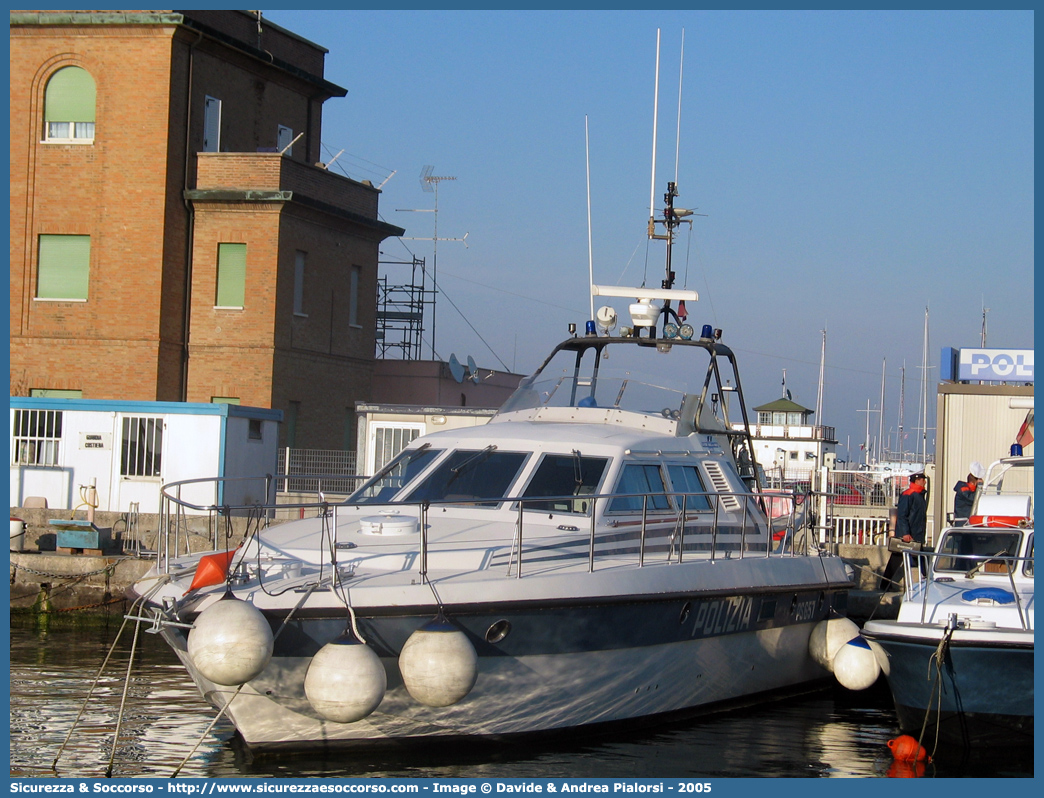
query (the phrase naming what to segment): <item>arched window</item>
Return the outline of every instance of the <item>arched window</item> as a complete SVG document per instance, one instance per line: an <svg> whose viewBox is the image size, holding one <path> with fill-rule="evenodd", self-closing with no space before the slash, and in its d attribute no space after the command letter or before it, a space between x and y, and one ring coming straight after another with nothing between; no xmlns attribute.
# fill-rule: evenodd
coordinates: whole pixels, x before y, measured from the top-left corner
<svg viewBox="0 0 1044 798"><path fill-rule="evenodd" d="M47 84L44 107L45 137L48 142L59 142L92 143L95 135L95 82L87 71L79 67L66 67L56 71Z"/></svg>

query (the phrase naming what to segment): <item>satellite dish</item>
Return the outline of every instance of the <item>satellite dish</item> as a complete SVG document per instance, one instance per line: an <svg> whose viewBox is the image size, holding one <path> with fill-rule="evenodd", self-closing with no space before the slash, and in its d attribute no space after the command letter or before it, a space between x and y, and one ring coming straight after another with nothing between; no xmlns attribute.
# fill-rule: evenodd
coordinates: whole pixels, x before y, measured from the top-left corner
<svg viewBox="0 0 1044 798"><path fill-rule="evenodd" d="M479 383L479 376L477 366L473 357L469 355L467 358L467 364L469 375L469 379L475 383Z"/></svg>
<svg viewBox="0 0 1044 798"><path fill-rule="evenodd" d="M457 383L462 383L465 373L464 366L459 361L454 354L451 354L448 364L449 369L452 376Z"/></svg>

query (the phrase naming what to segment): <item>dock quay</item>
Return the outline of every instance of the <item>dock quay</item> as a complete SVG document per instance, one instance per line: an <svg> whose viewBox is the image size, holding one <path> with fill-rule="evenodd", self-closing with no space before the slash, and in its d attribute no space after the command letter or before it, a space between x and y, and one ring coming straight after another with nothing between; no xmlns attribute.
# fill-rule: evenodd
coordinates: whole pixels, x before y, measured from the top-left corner
<svg viewBox="0 0 1044 798"><path fill-rule="evenodd" d="M12 611L62 612L85 611L122 613L126 608L125 590L150 568L154 560L160 520L158 514L144 514L128 523L127 513L95 513L94 525L108 534L103 536L107 546L101 553L70 551L58 546L59 538L53 520L69 519L69 510L25 508L12 508L10 516L24 520L26 528L20 551L10 551L10 606ZM898 611L900 593L877 590L879 579L889 555L885 547L870 545L840 545L837 552L853 568L855 586L849 595L849 615L858 623L870 618L895 618ZM185 519L189 527L187 544L192 552L213 550L213 535L218 533L205 516ZM230 534L235 546L246 531L246 518L231 518L227 530L223 524L219 534Z"/></svg>

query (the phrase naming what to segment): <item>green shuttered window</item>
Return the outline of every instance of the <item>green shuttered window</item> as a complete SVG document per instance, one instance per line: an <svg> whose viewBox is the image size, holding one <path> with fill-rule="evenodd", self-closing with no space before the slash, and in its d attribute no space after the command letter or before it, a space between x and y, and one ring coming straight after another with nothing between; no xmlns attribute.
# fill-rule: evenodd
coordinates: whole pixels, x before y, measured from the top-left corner
<svg viewBox="0 0 1044 798"><path fill-rule="evenodd" d="M90 236L82 235L40 235L36 298L41 299L80 300L85 301L88 297L88 288L90 253Z"/></svg>
<svg viewBox="0 0 1044 798"><path fill-rule="evenodd" d="M48 82L45 94L44 110L46 137L48 141L88 143L93 141L95 134L95 114L96 96L94 79L84 69L77 67L66 67L57 71Z"/></svg>
<svg viewBox="0 0 1044 798"><path fill-rule="evenodd" d="M238 243L220 243L218 249L216 307L241 308L245 305L246 248L246 244Z"/></svg>

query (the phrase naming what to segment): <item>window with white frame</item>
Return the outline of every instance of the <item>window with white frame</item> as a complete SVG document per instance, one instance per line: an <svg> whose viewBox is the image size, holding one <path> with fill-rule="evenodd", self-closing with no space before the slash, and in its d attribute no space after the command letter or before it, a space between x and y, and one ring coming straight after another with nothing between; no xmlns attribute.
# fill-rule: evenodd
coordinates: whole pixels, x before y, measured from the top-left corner
<svg viewBox="0 0 1044 798"><path fill-rule="evenodd" d="M29 393L29 397L50 398L58 398L63 399L72 398L77 399L82 398L82 389L50 389L32 388Z"/></svg>
<svg viewBox="0 0 1044 798"><path fill-rule="evenodd" d="M96 93L94 80L87 71L79 67L69 66L58 70L48 81L44 101L45 141L49 143L78 144L92 144L95 136L95 115Z"/></svg>
<svg viewBox="0 0 1044 798"><path fill-rule="evenodd" d="M370 424L369 437L367 473L375 474L400 453L406 446L425 432L425 425L421 423L406 422L398 423L391 422L383 423L378 422Z"/></svg>
<svg viewBox="0 0 1044 798"><path fill-rule="evenodd" d="M91 237L87 235L61 235L43 234L38 237L38 249L36 299L45 300L86 301L88 297Z"/></svg>
<svg viewBox="0 0 1044 798"><path fill-rule="evenodd" d="M12 465L21 466L59 466L60 443L62 435L63 412L55 410L15 409L14 416L12 443Z"/></svg>
<svg viewBox="0 0 1044 798"><path fill-rule="evenodd" d="M122 423L121 462L121 477L161 477L161 464L163 429L163 419L154 417L124 417Z"/></svg>
<svg viewBox="0 0 1044 798"><path fill-rule="evenodd" d="M246 253L247 245L243 243L219 243L217 258L217 278L215 306L221 308L233 308L242 309L245 304Z"/></svg>

